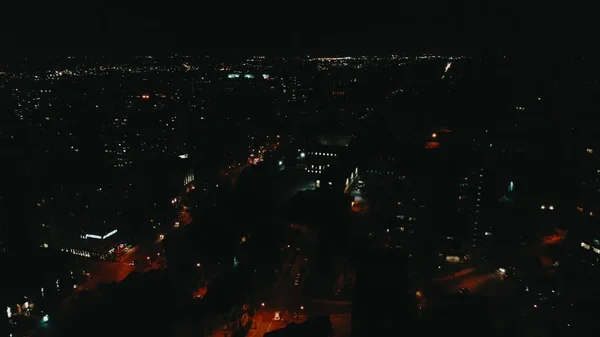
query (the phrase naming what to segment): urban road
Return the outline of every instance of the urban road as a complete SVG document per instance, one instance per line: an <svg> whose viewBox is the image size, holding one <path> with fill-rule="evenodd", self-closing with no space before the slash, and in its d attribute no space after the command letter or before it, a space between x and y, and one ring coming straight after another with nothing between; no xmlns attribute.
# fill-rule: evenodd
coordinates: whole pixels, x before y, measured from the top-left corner
<svg viewBox="0 0 600 337"><path fill-rule="evenodd" d="M250 337L262 337L265 333L283 328L288 324L294 322L299 323L304 321L309 317L319 315L328 315L332 322L335 336L348 336L350 331L351 307L350 303L342 301L331 301L305 298L302 293L302 288L305 278L301 279L299 283L295 282L298 274L303 266L308 266L308 261L300 249L294 262L291 253L285 261L274 284L267 285L255 298L260 302L256 304L257 310L254 321L248 335ZM290 250L295 249L291 246ZM291 262L292 266L288 267Z"/></svg>

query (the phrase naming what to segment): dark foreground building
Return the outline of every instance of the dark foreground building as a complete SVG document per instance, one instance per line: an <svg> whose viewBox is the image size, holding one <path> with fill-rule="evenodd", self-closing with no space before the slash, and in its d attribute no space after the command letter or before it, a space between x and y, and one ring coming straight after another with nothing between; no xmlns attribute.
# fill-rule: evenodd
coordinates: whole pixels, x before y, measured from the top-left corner
<svg viewBox="0 0 600 337"><path fill-rule="evenodd" d="M409 283L405 256L401 253L389 250L376 250L368 253L358 266L357 271L355 296L352 313L352 337L375 337L398 336L400 329L404 331L411 330L416 323L417 311L415 293L411 288Z"/></svg>

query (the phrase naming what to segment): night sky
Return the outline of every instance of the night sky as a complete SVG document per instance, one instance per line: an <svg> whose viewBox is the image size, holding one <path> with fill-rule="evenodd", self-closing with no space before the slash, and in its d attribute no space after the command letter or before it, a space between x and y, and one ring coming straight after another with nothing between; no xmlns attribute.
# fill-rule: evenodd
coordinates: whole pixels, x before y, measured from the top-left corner
<svg viewBox="0 0 600 337"><path fill-rule="evenodd" d="M118 4L98 1L91 3L86 2L77 7L56 5L20 4L28 10L14 11L6 19L0 37L8 49L22 51L50 51L63 50L94 51L158 51L167 49L206 50L211 49L230 50L253 49L334 52L367 51L390 52L454 51L464 49L488 50L535 51L541 49L563 52L566 45L580 49L593 49L594 20L585 8L556 7L521 4L512 7L501 2L429 1L416 7L399 3L387 7L369 6L365 3L343 2L337 4L277 3L272 7L249 2L241 5L237 2L219 3L172 1Z"/></svg>

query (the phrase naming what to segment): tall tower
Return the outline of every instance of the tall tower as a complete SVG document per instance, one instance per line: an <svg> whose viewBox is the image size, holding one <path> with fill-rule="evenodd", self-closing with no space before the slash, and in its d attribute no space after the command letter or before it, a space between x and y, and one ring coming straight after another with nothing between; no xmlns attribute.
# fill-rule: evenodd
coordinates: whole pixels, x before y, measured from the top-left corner
<svg viewBox="0 0 600 337"><path fill-rule="evenodd" d="M459 216L466 224L469 234L465 239L464 244L466 252L473 253L478 250L486 248L488 239L493 233L491 225L484 220L482 214L482 208L484 192L484 184L485 172L483 168L479 168L471 171L460 183L459 188L458 204L457 211Z"/></svg>
<svg viewBox="0 0 600 337"><path fill-rule="evenodd" d="M131 148L127 133L128 125L128 116L116 116L106 123L103 129L104 147L104 154L110 166L117 169L129 167L132 163L131 156Z"/></svg>

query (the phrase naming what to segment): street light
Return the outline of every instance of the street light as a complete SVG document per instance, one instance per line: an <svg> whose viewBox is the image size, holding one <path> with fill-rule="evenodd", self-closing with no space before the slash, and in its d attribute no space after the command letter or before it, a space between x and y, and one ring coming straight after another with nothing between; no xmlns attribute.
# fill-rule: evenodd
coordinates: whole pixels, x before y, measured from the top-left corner
<svg viewBox="0 0 600 337"><path fill-rule="evenodd" d="M300 306L300 310L304 310L304 306Z"/></svg>
<svg viewBox="0 0 600 337"><path fill-rule="evenodd" d="M261 304L261 307L265 307L265 303L263 301Z"/></svg>

